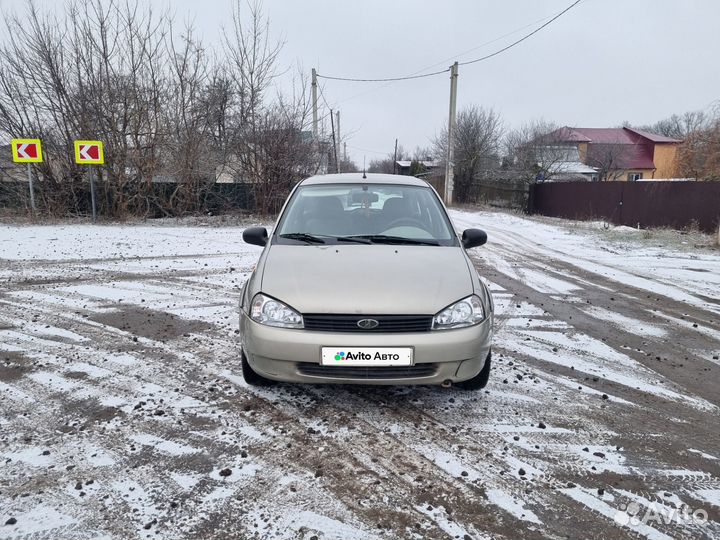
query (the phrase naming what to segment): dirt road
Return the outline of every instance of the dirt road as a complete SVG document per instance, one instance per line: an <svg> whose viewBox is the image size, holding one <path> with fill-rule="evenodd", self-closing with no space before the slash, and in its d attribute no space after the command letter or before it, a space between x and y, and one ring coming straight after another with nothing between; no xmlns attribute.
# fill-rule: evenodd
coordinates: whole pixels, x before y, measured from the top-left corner
<svg viewBox="0 0 720 540"><path fill-rule="evenodd" d="M494 292L497 315L494 368L488 390L476 394L433 387L350 387L281 385L257 391L242 383L237 347L237 293L259 253L241 242L239 228L110 226L0 227L0 538L589 538L716 538L720 536L720 258L719 251L679 244L661 247L628 231L624 241L591 231L538 222L502 214L452 212L458 229L478 225L489 231L489 244L471 253Z"/></svg>

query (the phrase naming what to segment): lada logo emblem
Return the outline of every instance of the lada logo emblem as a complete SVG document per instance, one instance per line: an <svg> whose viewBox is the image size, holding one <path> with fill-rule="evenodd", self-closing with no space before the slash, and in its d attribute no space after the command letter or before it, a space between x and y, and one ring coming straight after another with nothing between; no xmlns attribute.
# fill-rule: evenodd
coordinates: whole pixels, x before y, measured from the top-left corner
<svg viewBox="0 0 720 540"><path fill-rule="evenodd" d="M365 330L370 330L376 328L379 324L378 320L372 319L362 319L357 322L357 326Z"/></svg>

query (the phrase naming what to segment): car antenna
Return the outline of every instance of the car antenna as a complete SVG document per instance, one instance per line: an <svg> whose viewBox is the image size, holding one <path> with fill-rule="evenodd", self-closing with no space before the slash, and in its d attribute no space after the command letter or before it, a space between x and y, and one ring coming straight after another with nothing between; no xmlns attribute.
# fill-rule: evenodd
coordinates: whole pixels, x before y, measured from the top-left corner
<svg viewBox="0 0 720 540"><path fill-rule="evenodd" d="M366 173L366 169L365 164L366 156L364 156L363 159L363 179L367 179Z"/></svg>

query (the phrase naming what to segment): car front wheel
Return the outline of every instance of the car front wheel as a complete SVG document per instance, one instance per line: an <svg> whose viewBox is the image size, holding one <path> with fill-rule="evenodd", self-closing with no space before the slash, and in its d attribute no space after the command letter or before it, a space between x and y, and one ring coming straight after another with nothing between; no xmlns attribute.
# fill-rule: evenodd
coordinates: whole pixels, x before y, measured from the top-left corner
<svg viewBox="0 0 720 540"><path fill-rule="evenodd" d="M462 381L454 384L459 388L466 390L479 390L485 388L488 382L491 368L491 351L489 351L483 369L474 377L465 381Z"/></svg>

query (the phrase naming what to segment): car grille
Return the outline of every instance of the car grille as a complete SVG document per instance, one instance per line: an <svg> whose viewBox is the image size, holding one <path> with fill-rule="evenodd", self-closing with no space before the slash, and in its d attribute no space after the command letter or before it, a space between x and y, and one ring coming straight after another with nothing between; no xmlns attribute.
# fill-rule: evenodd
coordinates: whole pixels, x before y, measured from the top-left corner
<svg viewBox="0 0 720 540"><path fill-rule="evenodd" d="M309 363L298 363L298 372L303 375L333 378L358 379L398 379L428 377L434 376L437 372L437 365L426 363L408 366L324 366L319 364Z"/></svg>
<svg viewBox="0 0 720 540"><path fill-rule="evenodd" d="M430 331L432 323L432 316L424 315L345 315L323 314L309 314L303 315L304 329L309 330L332 332L355 332L378 333L423 332ZM373 319L379 322L378 326L372 329L365 329L358 326L358 322L364 319Z"/></svg>

